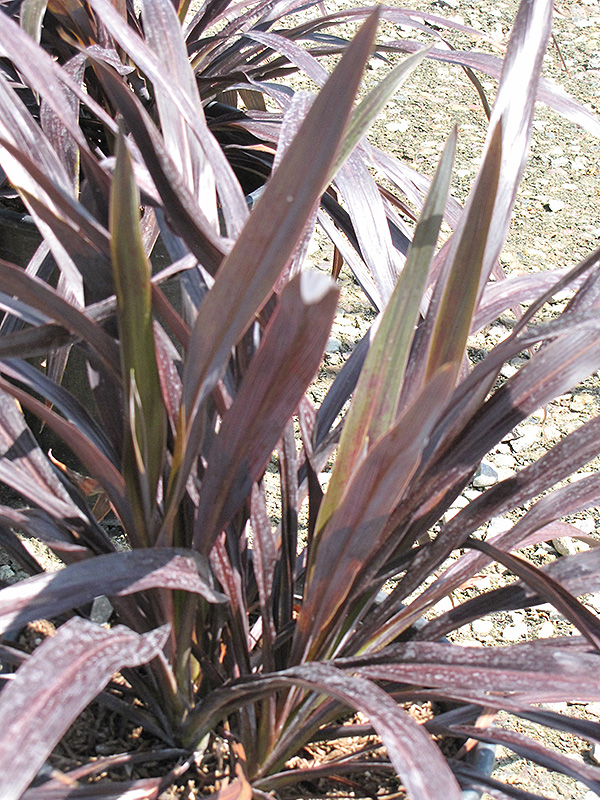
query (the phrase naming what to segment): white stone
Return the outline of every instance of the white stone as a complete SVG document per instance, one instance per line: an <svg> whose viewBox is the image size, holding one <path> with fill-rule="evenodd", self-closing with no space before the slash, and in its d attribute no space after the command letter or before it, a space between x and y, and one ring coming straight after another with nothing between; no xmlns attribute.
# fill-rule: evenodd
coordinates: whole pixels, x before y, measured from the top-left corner
<svg viewBox="0 0 600 800"><path fill-rule="evenodd" d="M570 482L574 482L590 477L596 473L584 470L576 473L570 476Z"/></svg>
<svg viewBox="0 0 600 800"><path fill-rule="evenodd" d="M546 441L557 440L561 438L561 433L558 427L551 425L545 425L543 428L543 436Z"/></svg>
<svg viewBox="0 0 600 800"><path fill-rule="evenodd" d="M516 641L527 635L528 631L527 625L523 622L505 627L502 631L502 637L507 641Z"/></svg>
<svg viewBox="0 0 600 800"><path fill-rule="evenodd" d="M445 523L449 522L455 516L468 504L468 500L465 498L460 498L466 501L464 505L457 505L456 502L445 512L442 518Z"/></svg>
<svg viewBox="0 0 600 800"><path fill-rule="evenodd" d="M518 368L510 364L505 364L501 369L500 373L503 377L507 378L511 377L518 372Z"/></svg>
<svg viewBox="0 0 600 800"><path fill-rule="evenodd" d="M586 601L586 604L592 607L596 611L600 612L600 592L596 592L592 593Z"/></svg>
<svg viewBox="0 0 600 800"><path fill-rule="evenodd" d="M319 243L316 237L312 236L309 242L307 249L307 254L312 255L319 251L320 247Z"/></svg>
<svg viewBox="0 0 600 800"><path fill-rule="evenodd" d="M575 527L583 533L588 535L594 533L596 529L596 524L593 518L589 517L584 519L576 519L573 523Z"/></svg>
<svg viewBox="0 0 600 800"><path fill-rule="evenodd" d="M551 620L545 620L537 631L535 635L539 638L552 638L555 633L553 624Z"/></svg>
<svg viewBox="0 0 600 800"><path fill-rule="evenodd" d="M516 461L513 455L505 453L499 453L493 455L494 465L500 467L511 469L514 469L516 465Z"/></svg>
<svg viewBox="0 0 600 800"><path fill-rule="evenodd" d="M322 488L324 491L327 487L331 478L331 473L322 473L319 476L319 480Z"/></svg>
<svg viewBox="0 0 600 800"><path fill-rule="evenodd" d="M401 132L403 133L407 131L410 125L410 123L406 120L388 122L385 126L386 129L391 132Z"/></svg>
<svg viewBox="0 0 600 800"><path fill-rule="evenodd" d="M481 637L485 637L492 633L494 625L491 619L484 618L482 619L474 620L471 624L472 632L477 636Z"/></svg>
<svg viewBox="0 0 600 800"><path fill-rule="evenodd" d="M337 353L341 351L342 347L342 343L336 339L332 338L328 340L325 350L325 352L330 353Z"/></svg>
<svg viewBox="0 0 600 800"><path fill-rule="evenodd" d="M496 470L489 464L483 461L482 461L473 480L472 484L474 488L483 488L494 485L498 482L498 475Z"/></svg>
<svg viewBox="0 0 600 800"><path fill-rule="evenodd" d="M440 615L448 611L452 610L454 606L450 597L444 597L433 607L435 612Z"/></svg>
<svg viewBox="0 0 600 800"><path fill-rule="evenodd" d="M589 393L579 393L581 394L574 395L569 405L569 410L576 412L593 411L596 404L596 398Z"/></svg>
<svg viewBox="0 0 600 800"><path fill-rule="evenodd" d="M590 545L586 543L570 537L561 537L552 540L553 546L558 553L563 556L567 556L590 550Z"/></svg>
<svg viewBox="0 0 600 800"><path fill-rule="evenodd" d="M548 201L548 207L551 212L557 212L565 208L565 204L562 200L555 198L550 198ZM566 159L565 162L566 164Z"/></svg>
<svg viewBox="0 0 600 800"><path fill-rule="evenodd" d="M540 440L541 434L539 427L535 426L524 426L521 435L510 442L513 452L520 453L529 449Z"/></svg>
<svg viewBox="0 0 600 800"><path fill-rule="evenodd" d="M591 702L586 704L586 712L590 714L595 716L600 717L600 702Z"/></svg>
<svg viewBox="0 0 600 800"><path fill-rule="evenodd" d="M495 536L510 530L513 526L511 520L504 517L495 517L490 520L488 525L487 532L487 536Z"/></svg>

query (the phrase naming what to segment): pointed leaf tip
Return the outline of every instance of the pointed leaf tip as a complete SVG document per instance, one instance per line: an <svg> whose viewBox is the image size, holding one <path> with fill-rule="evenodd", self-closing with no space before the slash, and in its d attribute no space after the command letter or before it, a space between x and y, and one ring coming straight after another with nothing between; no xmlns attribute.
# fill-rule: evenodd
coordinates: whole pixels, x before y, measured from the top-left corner
<svg viewBox="0 0 600 800"><path fill-rule="evenodd" d="M307 305L314 305L319 303L326 295L330 289L335 288L335 283L325 275L314 271L309 271L301 273L300 280L300 293L302 301Z"/></svg>

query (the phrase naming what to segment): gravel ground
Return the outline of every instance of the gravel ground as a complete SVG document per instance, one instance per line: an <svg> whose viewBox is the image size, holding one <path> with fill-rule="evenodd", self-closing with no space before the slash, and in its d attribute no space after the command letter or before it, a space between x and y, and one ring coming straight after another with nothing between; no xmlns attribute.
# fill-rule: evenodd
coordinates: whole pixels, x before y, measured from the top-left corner
<svg viewBox="0 0 600 800"><path fill-rule="evenodd" d="M600 244L600 142L538 103L529 162L520 189L508 239L501 260L506 270L512 273L571 267ZM459 142L452 191L456 198L464 202L477 169L487 121L474 88L460 69L437 63L424 63L389 104L371 132L371 142L402 159L424 175L431 175L452 124L459 125ZM547 447L600 411L600 383L596 374L572 392L531 416L489 455L480 477L458 498L449 518L484 488L538 458ZM573 97L594 111L600 112L600 0L565 0L555 7L554 41L545 57L544 76L562 85ZM453 640L472 646L485 646L497 641L509 642L568 634L571 626L549 606L504 613L478 621L454 633ZM437 13L476 28L493 37L499 46L504 46L519 3L508 0L481 4L468 0L409 1L392 4ZM590 800L596 795L574 779L558 775L500 748L494 778L561 800ZM347 280L326 361L314 394L320 395L343 361L347 351L372 322L372 314L352 282ZM600 757L584 740L501 715L497 723L536 738L543 738L548 745L580 761L596 765ZM473 339L471 354L475 360L506 336L513 322L509 313ZM508 571L496 564L473 586L440 603L439 612L471 594L506 583ZM563 540L535 548L527 555L538 565L590 545L574 540ZM569 519L582 533L599 539L600 512L592 510ZM600 720L600 704L563 704L553 709ZM493 52L489 44L459 36L449 38L456 47L472 47ZM491 520L484 534L493 535L512 526L510 517ZM331 255L318 239L313 256L319 266L327 268ZM600 594L584 598L590 610L600 613ZM496 90L496 82L484 78L483 85L491 102ZM558 296L549 313L561 311L570 295ZM386 71L386 65L372 59L373 79ZM518 358L502 370L506 378L519 368ZM581 471L580 477L597 467L594 463Z"/></svg>

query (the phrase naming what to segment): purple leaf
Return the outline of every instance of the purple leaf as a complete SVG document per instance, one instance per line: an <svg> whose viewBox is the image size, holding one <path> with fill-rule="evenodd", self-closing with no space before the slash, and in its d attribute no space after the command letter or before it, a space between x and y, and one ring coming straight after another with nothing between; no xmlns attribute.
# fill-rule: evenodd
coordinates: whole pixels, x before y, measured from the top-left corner
<svg viewBox="0 0 600 800"><path fill-rule="evenodd" d="M357 675L346 674L332 665L320 663L310 663L233 685L226 691L216 690L210 698L191 712L188 722L189 729L188 736L192 738L231 711L256 698L293 685L328 695L366 715L383 741L391 761L412 800L460 800L460 791L447 763L437 747L422 728L384 691L372 682Z"/></svg>
<svg viewBox="0 0 600 800"><path fill-rule="evenodd" d="M171 88L175 86L185 95L188 102L200 119L204 118L196 81L188 56L179 21L172 3L168 0L144 0L142 14L146 43L154 52L161 72L170 85L168 92L161 83L155 83L155 96L162 131L167 151L179 169L192 195L197 199L214 230L218 232L217 198L213 169L201 146L201 140L197 138L172 98ZM247 216L247 210L244 205L241 219L227 214L230 236L237 235ZM230 207L225 203L224 210Z"/></svg>
<svg viewBox="0 0 600 800"><path fill-rule="evenodd" d="M0 716L3 720L3 728L0 737L0 796L5 800L18 800L47 757L80 712L99 694L115 672L126 666L131 667L146 663L158 655L166 642L170 629L166 626L141 636L122 626L108 630L79 618L75 618L62 625L55 635L45 640L5 687L0 695Z"/></svg>
<svg viewBox="0 0 600 800"><path fill-rule="evenodd" d="M163 785L163 780L159 778L125 781L113 782L106 780L89 785L75 786L56 780L52 780L44 783L40 786L28 789L20 800L158 800L159 794Z"/></svg>
<svg viewBox="0 0 600 800"><path fill-rule="evenodd" d="M531 565L523 559L500 550L489 543L470 538L465 542L465 546L482 552L508 567L543 598L550 601L590 642L600 654L600 620L547 573Z"/></svg>
<svg viewBox="0 0 600 800"><path fill-rule="evenodd" d="M200 306L193 331L183 381L183 404L176 446L185 451L180 464L174 464L175 475L171 479L173 486L168 502L172 507L179 504L201 437L201 416L199 410L225 370L231 351L269 296L273 286L292 255L316 204L326 188L329 174L338 154L363 69L370 53L378 21L375 11L358 33L326 85L311 107L298 134L286 151L279 167L272 176L231 252L224 260L213 286ZM330 122L326 128L321 124L325 113Z"/></svg>
<svg viewBox="0 0 600 800"><path fill-rule="evenodd" d="M566 700L597 701L600 697L600 687L596 677L600 662L600 656L581 638L569 637L565 639L541 640L498 648L474 648L434 642L414 642L390 646L377 655L354 659L336 659L335 664L338 668L349 669L372 680L391 681L400 685L413 685L442 690L446 693L458 693L465 701L502 709L504 693L508 693L513 701L530 703L557 702Z"/></svg>
<svg viewBox="0 0 600 800"><path fill-rule="evenodd" d="M0 260L0 273L3 291L16 295L38 311L65 328L70 332L90 344L103 362L116 376L120 376L119 355L114 340L97 324L74 305L62 298L54 289L38 278L28 275L21 269L7 262Z"/></svg>
<svg viewBox="0 0 600 800"><path fill-rule="evenodd" d="M58 477L47 457L40 448L26 424L21 410L13 398L5 392L0 392L0 478L8 485L58 519L66 519L82 523L85 519L85 515L72 499L63 483Z"/></svg>
<svg viewBox="0 0 600 800"><path fill-rule="evenodd" d="M260 348L252 360L231 408L226 413L220 430L207 456L208 465L203 481L196 524L194 546L208 553L215 538L247 498L253 483L260 478L286 424L294 412L318 368L335 313L338 295L335 284L323 276L313 272L305 272L288 283L283 292L276 310L266 329Z"/></svg>
<svg viewBox="0 0 600 800"><path fill-rule="evenodd" d="M247 214L246 203L241 188L218 143L208 128L201 105L195 102L178 82L174 82L170 74L170 70L166 71L162 62L141 38L137 35L113 6L105 0L91 0L90 4L115 39L131 57L136 64L160 90L169 95L173 103L186 120L190 134L195 137L209 162L215 171L215 178L220 199L238 221L243 221ZM157 12L162 19L165 10L164 6L153 7L151 0L146 0L147 10L152 14ZM175 34L171 24L168 31L172 38Z"/></svg>
<svg viewBox="0 0 600 800"><path fill-rule="evenodd" d="M22 628L27 622L35 619L54 616L83 604L100 595L123 596L153 588L176 589L201 594L209 603L225 603L226 598L212 588L206 560L191 551L166 548L154 548L112 553L87 559L70 565L56 572L39 575L14 584L0 591L0 632Z"/></svg>

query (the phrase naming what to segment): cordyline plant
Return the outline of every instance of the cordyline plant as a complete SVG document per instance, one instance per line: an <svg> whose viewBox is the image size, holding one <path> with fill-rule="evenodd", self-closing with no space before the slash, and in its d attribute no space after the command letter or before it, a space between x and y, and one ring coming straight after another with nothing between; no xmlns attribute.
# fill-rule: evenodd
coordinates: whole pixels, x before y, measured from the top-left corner
<svg viewBox="0 0 600 800"><path fill-rule="evenodd" d="M600 743L600 725L539 707L544 703L600 700L600 622L576 597L600 589L600 551L593 549L537 569L515 550L575 531L560 519L599 502L599 475L549 491L600 453L600 418L591 419L518 474L485 491L440 529L436 523L472 478L484 455L528 415L600 368L598 324L599 251L567 272L504 279L496 265L523 170L536 98L546 101L598 134L598 120L538 79L551 25L552 4L546 0L523 0L504 59L435 48L413 53L356 105L364 67L372 55L379 18L426 30L430 15L391 9L346 11L275 30L280 16L298 7L208 2L184 30L168 0L144 0L141 12L100 1L47 5L25 0L18 24L8 14L1 19L0 158L7 179L44 237L26 268L0 260L3 318L0 328L0 479L27 502L0 506L0 544L32 577L1 589L0 796L4 799L157 797L172 784L190 779L222 798L272 797L292 785L324 777L352 784L358 772L396 773L410 798L454 800L464 788L487 789L499 797L529 798L531 793L497 781L467 757L473 742L499 744L600 791L600 770L557 753L524 735L492 727L495 710L508 713ZM377 112L423 57L441 58L500 77L482 162L464 210L447 197L457 132L450 135L431 185L362 138ZM305 394L320 364L337 305L336 284L302 265L318 219L381 314L371 333L357 345L318 409ZM150 751L107 756L63 774L43 767L65 732L91 701L119 713L154 739ZM577 629L577 636L478 649L451 644L444 635L481 616L545 602L553 604ZM493 560L506 566L518 581L433 616L428 611ZM509 336L472 369L466 359L468 336L521 303L530 303ZM349 741L348 756L309 767L294 767L292 759L314 741ZM58 631L27 656L14 642L26 622L42 618L55 620ZM486 520L526 504L530 508L510 530L486 542L474 534ZM274 450L280 475L281 523L271 523L263 477ZM146 759L155 763L155 777L87 783L92 776ZM535 315L554 294L569 285L575 294L562 315L534 326ZM273 80L300 68L323 87L314 99ZM70 469L41 450L37 419L70 451ZM39 538L65 565L48 573L22 538ZM89 621L89 603L105 595L114 608L108 626ZM495 389L501 366L523 351L529 356L517 374ZM364 21L350 44L327 30L339 22ZM377 187L366 166L374 163L398 189L398 199ZM100 524L111 508L128 546L117 545ZM408 200L423 208L412 234L398 212ZM153 275L149 258L160 234L168 264ZM352 746L359 734L378 735L386 754ZM413 703L433 703L431 718L421 725L405 710ZM344 53L328 80L317 56ZM336 447L334 466L325 495L317 479ZM61 384L67 359L81 374L70 390ZM438 232L444 215L455 230L438 251ZM385 42L387 51L418 51L414 41ZM298 537L302 504L308 508L307 538ZM452 757L437 746L438 738L458 742ZM265 96L279 104L280 111L266 111ZM223 106L242 97L247 110Z"/></svg>

